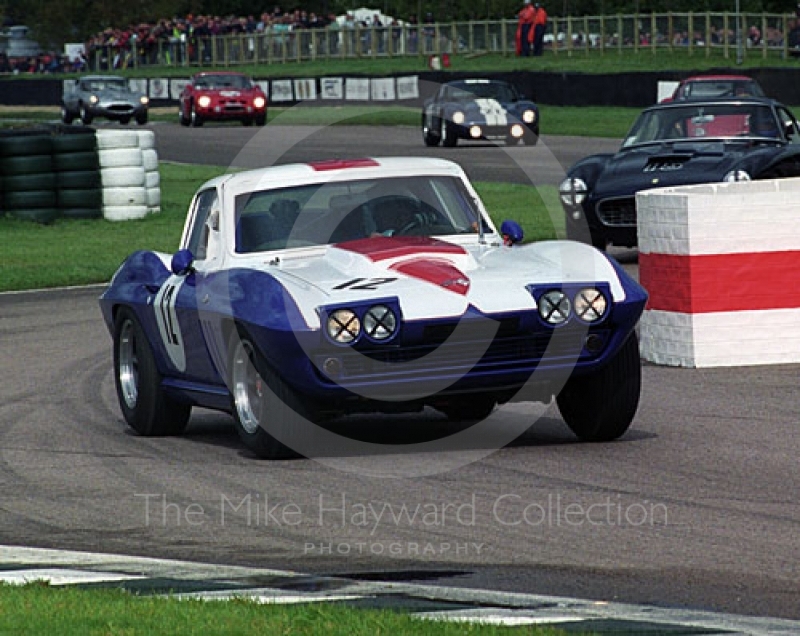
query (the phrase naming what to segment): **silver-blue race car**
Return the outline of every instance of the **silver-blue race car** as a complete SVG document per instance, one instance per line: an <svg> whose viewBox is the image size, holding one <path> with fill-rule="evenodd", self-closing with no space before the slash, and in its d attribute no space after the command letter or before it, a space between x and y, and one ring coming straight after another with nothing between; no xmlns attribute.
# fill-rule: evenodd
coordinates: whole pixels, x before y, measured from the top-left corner
<svg viewBox="0 0 800 636"><path fill-rule="evenodd" d="M146 95L130 89L128 80L120 76L98 75L80 77L71 87L65 87L61 108L61 118L64 123L71 124L76 117L88 126L96 117L127 124L133 119L140 125L147 124L149 99Z"/></svg>
<svg viewBox="0 0 800 636"><path fill-rule="evenodd" d="M193 405L230 412L242 440L257 456L275 458L322 443L333 453L320 420L358 412L417 412L428 406L455 420L483 420L499 404L512 401L549 403L554 395L566 423L581 440L602 441L621 437L633 421L639 399L641 370L635 327L648 296L614 261L592 247L571 241L546 241L519 246L521 229L509 221L496 228L462 169L451 161L420 157L347 160L278 166L219 176L200 187L190 207L179 251L172 255L150 251L135 252L123 263L99 301L113 339L114 375L122 415L140 435L177 435L186 427Z"/></svg>
<svg viewBox="0 0 800 636"><path fill-rule="evenodd" d="M534 145L538 142L540 118L538 106L521 95L514 85L504 81L484 79L466 79L443 84L434 97L425 101L422 114L422 131L424 143L428 146L436 146L440 143L447 147L455 146L459 139L470 140L500 140L512 145L517 144L522 140L526 145Z"/></svg>

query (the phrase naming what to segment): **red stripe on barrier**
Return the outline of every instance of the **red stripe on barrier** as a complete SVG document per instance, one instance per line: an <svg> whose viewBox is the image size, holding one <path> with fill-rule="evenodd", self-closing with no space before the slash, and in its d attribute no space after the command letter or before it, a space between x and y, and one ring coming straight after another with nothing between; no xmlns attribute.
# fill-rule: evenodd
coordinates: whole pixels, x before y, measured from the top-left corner
<svg viewBox="0 0 800 636"><path fill-rule="evenodd" d="M777 252L724 254L718 255L691 255L639 254L639 281L649 294L648 309L686 313L705 313L735 311L800 308L800 270L797 266L800 261L800 251L783 251Z"/></svg>

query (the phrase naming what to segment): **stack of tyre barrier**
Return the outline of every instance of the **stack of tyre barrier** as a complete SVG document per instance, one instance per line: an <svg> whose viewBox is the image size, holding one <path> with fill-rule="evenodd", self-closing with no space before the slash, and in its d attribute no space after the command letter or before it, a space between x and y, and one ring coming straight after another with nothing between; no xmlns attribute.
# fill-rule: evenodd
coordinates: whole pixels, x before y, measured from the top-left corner
<svg viewBox="0 0 800 636"><path fill-rule="evenodd" d="M114 221L140 219L148 214L146 176L142 149L139 144L139 136L137 131L125 130L99 129L96 134L102 186L103 218Z"/></svg>
<svg viewBox="0 0 800 636"><path fill-rule="evenodd" d="M161 206L161 198L159 164L158 159L157 152L155 148L155 135L152 131L146 130L138 130L139 141L139 145L142 150L143 164L145 171L146 205L147 203L148 213L160 212Z"/></svg>
<svg viewBox="0 0 800 636"><path fill-rule="evenodd" d="M3 183L2 190L2 206L4 211L17 218L37 221L41 223L50 223L59 216L59 209L57 205L56 178L53 169L53 139L50 134L38 131L8 133L0 138L0 177Z"/></svg>
<svg viewBox="0 0 800 636"><path fill-rule="evenodd" d="M102 217L102 193L95 133L93 129L81 127L65 127L62 134L52 137L53 155L53 169L55 173L56 195L60 216L67 218L93 219Z"/></svg>

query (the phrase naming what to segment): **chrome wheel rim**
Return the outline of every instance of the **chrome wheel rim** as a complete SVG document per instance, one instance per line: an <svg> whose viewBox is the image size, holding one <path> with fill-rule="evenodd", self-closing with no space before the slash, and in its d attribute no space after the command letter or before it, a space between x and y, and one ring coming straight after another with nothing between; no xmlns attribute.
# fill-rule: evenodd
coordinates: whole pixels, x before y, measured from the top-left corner
<svg viewBox="0 0 800 636"><path fill-rule="evenodd" d="M441 120L440 134L441 140L444 142L447 138L447 123L445 119Z"/></svg>
<svg viewBox="0 0 800 636"><path fill-rule="evenodd" d="M138 398L138 383L139 379L138 366L138 359L133 324L130 320L126 320L121 328L119 340L118 359L118 376L121 393L126 406L130 409L135 409Z"/></svg>
<svg viewBox="0 0 800 636"><path fill-rule="evenodd" d="M264 382L254 365L252 361L253 355L253 349L251 344L245 341L237 343L233 360L232 383L234 402L240 424L248 434L254 434L259 429L263 410Z"/></svg>

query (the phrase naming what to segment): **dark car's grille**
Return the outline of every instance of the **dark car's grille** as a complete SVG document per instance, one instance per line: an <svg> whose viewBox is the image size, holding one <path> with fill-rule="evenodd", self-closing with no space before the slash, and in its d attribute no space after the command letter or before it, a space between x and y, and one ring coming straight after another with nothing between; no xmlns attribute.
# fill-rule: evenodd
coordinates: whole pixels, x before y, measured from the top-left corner
<svg viewBox="0 0 800 636"><path fill-rule="evenodd" d="M617 227L636 226L636 212L635 197L626 197L624 198L608 199L600 201L596 207L596 212L599 219L604 225Z"/></svg>

